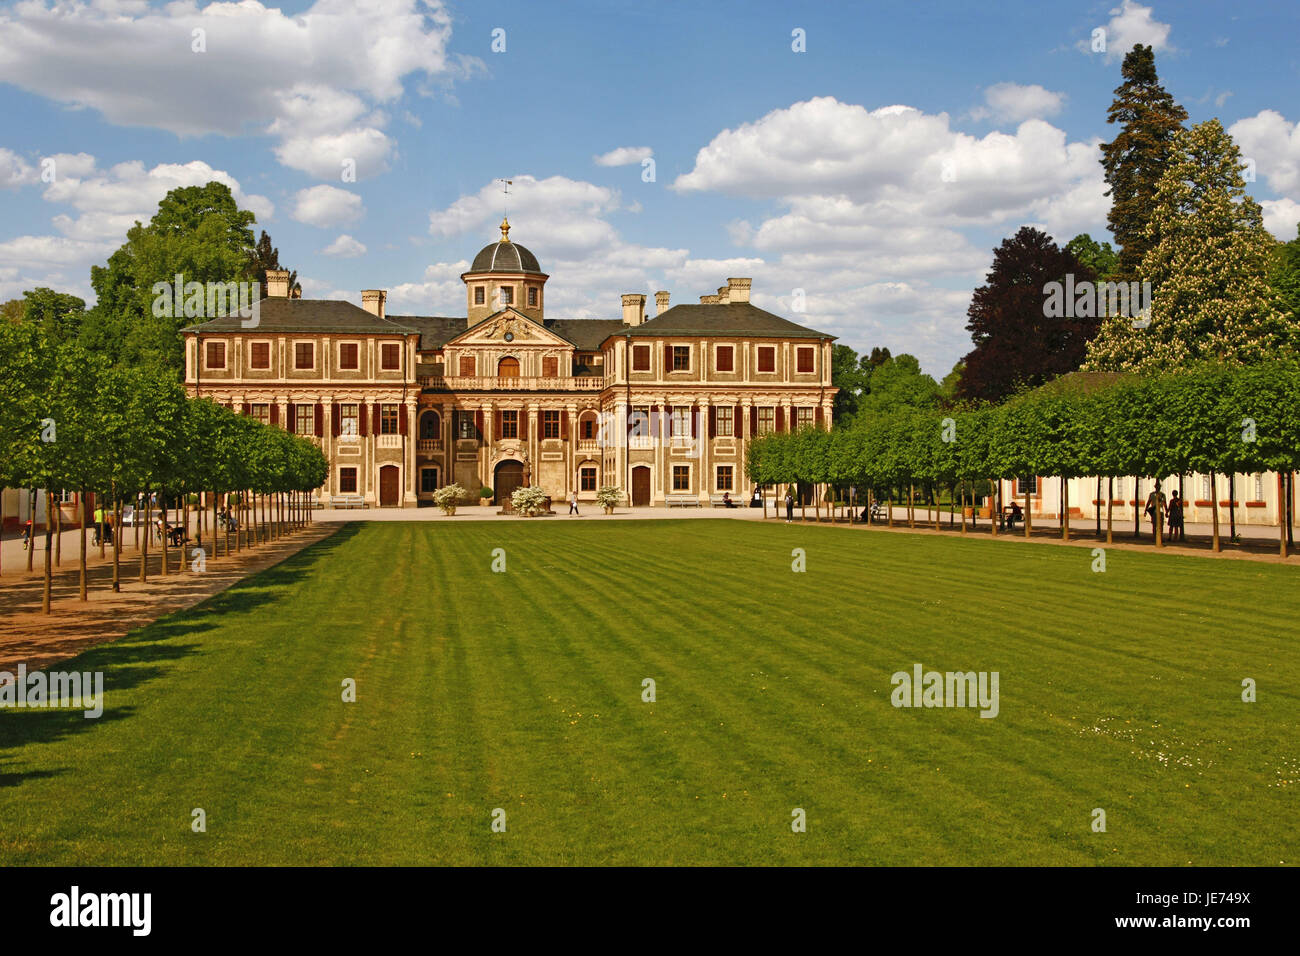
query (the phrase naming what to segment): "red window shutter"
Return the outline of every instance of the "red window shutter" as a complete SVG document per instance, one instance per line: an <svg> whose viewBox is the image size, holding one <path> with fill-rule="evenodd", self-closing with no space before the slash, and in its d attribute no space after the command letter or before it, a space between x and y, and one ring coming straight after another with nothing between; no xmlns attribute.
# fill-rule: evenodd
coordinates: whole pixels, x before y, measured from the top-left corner
<svg viewBox="0 0 1300 956"><path fill-rule="evenodd" d="M651 405L649 419L649 437L660 437L661 433L660 426L660 410L658 405Z"/></svg>
<svg viewBox="0 0 1300 956"><path fill-rule="evenodd" d="M751 436L756 436L758 432L758 410L757 406L751 406L750 427Z"/></svg>
<svg viewBox="0 0 1300 956"><path fill-rule="evenodd" d="M502 429L503 423L503 411L499 409L494 411L494 422L493 426L494 430L494 436L499 439L503 433Z"/></svg>
<svg viewBox="0 0 1300 956"><path fill-rule="evenodd" d="M560 436L562 440L567 440L568 436L567 417L567 410L560 410Z"/></svg>
<svg viewBox="0 0 1300 956"><path fill-rule="evenodd" d="M381 403L374 403L372 407L372 413L373 419L372 426L374 435L379 435L382 433L381 422Z"/></svg>
<svg viewBox="0 0 1300 956"><path fill-rule="evenodd" d="M742 414L741 405L733 406L733 438L739 438L742 436Z"/></svg>
<svg viewBox="0 0 1300 956"><path fill-rule="evenodd" d="M816 406L815 411L815 421L818 427L821 427L823 419L823 411L821 406Z"/></svg>
<svg viewBox="0 0 1300 956"><path fill-rule="evenodd" d="M783 411L781 406L775 406L774 413L774 428L775 432L779 433L783 431Z"/></svg>
<svg viewBox="0 0 1300 956"><path fill-rule="evenodd" d="M246 403L242 403L241 410L241 415L248 416L250 413L250 403L244 402Z"/></svg>
<svg viewBox="0 0 1300 956"><path fill-rule="evenodd" d="M332 412L331 433L333 437L339 437L341 430L341 409L339 404L336 403L332 405Z"/></svg>
<svg viewBox="0 0 1300 956"><path fill-rule="evenodd" d="M528 436L528 410L525 408L520 408L518 415L518 435L521 440L526 440Z"/></svg>
<svg viewBox="0 0 1300 956"><path fill-rule="evenodd" d="M287 407L288 420L287 423L287 431L292 434L296 434L296 406L290 403Z"/></svg>
<svg viewBox="0 0 1300 956"><path fill-rule="evenodd" d="M368 433L368 405L362 402L359 406L358 423L359 437L366 437Z"/></svg>
<svg viewBox="0 0 1300 956"><path fill-rule="evenodd" d="M483 431L484 421L482 409L474 411L474 418L476 433L480 436Z"/></svg>
<svg viewBox="0 0 1300 956"><path fill-rule="evenodd" d="M670 438L672 433L672 418L673 406L669 405L665 405L662 410L661 423L661 431L658 435L662 438Z"/></svg>
<svg viewBox="0 0 1300 956"><path fill-rule="evenodd" d="M324 433L323 420L323 404L317 403L314 409L315 426L314 431L316 437L323 437Z"/></svg>
<svg viewBox="0 0 1300 956"><path fill-rule="evenodd" d="M273 402L270 404L269 415L269 420L272 425L279 425L279 407L278 403Z"/></svg>
<svg viewBox="0 0 1300 956"><path fill-rule="evenodd" d="M665 373L671 372L673 369L672 345L664 345L664 369Z"/></svg>
<svg viewBox="0 0 1300 956"><path fill-rule="evenodd" d="M399 414L398 418L399 428L399 434L404 435L408 435L408 410L404 405L399 407Z"/></svg>
<svg viewBox="0 0 1300 956"><path fill-rule="evenodd" d="M717 408L711 405L709 408L708 431L708 438L712 439L716 437Z"/></svg>
<svg viewBox="0 0 1300 956"><path fill-rule="evenodd" d="M692 439L698 438L698 415L696 406L691 406L690 410L691 432Z"/></svg>

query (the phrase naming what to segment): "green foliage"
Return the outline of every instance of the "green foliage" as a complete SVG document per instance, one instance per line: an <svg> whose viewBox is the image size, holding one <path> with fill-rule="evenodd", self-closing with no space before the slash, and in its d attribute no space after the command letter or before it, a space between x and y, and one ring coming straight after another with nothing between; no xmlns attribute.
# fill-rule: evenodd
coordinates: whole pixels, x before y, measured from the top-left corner
<svg viewBox="0 0 1300 956"><path fill-rule="evenodd" d="M1099 243L1091 238L1090 234L1084 233L1076 236L1065 245L1064 250L1074 256L1079 262L1093 273L1099 281L1108 281L1118 272L1119 256L1108 242Z"/></svg>
<svg viewBox="0 0 1300 956"><path fill-rule="evenodd" d="M467 497L468 493L466 489L457 482L438 489L434 492L432 497L435 505L445 513L449 515L454 513L458 504Z"/></svg>

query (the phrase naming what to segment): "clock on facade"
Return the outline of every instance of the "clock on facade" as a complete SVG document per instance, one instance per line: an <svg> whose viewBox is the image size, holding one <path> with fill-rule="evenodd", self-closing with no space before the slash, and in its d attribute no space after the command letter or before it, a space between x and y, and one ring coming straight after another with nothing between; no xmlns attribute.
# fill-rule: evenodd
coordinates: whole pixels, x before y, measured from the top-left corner
<svg viewBox="0 0 1300 956"><path fill-rule="evenodd" d="M514 337L512 332L506 332L504 335L504 340L507 342L512 342Z"/></svg>

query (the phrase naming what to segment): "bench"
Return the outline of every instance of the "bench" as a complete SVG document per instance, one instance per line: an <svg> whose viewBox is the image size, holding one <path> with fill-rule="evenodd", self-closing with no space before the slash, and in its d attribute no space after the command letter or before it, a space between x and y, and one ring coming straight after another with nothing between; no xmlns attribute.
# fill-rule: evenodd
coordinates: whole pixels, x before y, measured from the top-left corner
<svg viewBox="0 0 1300 956"><path fill-rule="evenodd" d="M721 495L712 495L710 498L710 505L715 508L722 507L726 507L723 496ZM738 508L743 506L737 501L736 496L732 496L731 500L732 506Z"/></svg>
<svg viewBox="0 0 1300 956"><path fill-rule="evenodd" d="M336 495L331 497L330 502L330 507L338 509L363 508L368 507L362 495L356 494L354 495Z"/></svg>
<svg viewBox="0 0 1300 956"><path fill-rule="evenodd" d="M671 494L666 496L666 507L700 507L699 499L694 496L686 494Z"/></svg>

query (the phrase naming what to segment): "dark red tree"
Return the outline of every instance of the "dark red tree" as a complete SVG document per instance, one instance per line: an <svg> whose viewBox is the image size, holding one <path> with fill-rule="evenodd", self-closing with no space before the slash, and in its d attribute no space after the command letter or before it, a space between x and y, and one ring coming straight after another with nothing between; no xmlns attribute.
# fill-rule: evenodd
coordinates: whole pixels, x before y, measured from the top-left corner
<svg viewBox="0 0 1300 956"><path fill-rule="evenodd" d="M975 290L968 312L968 325L975 348L964 357L965 369L958 388L959 398L998 402L1017 392L1078 369L1085 357L1087 343L1098 331L1099 319L1094 315L1048 316L1046 285L1052 282L1065 284L1069 275L1075 287L1095 281L1096 275L1072 254L1058 247L1049 235L1030 227L1023 227L1012 237L1004 240L994 252L994 260L985 285ZM1072 301L1066 311L1095 311L1087 308L1076 310Z"/></svg>

